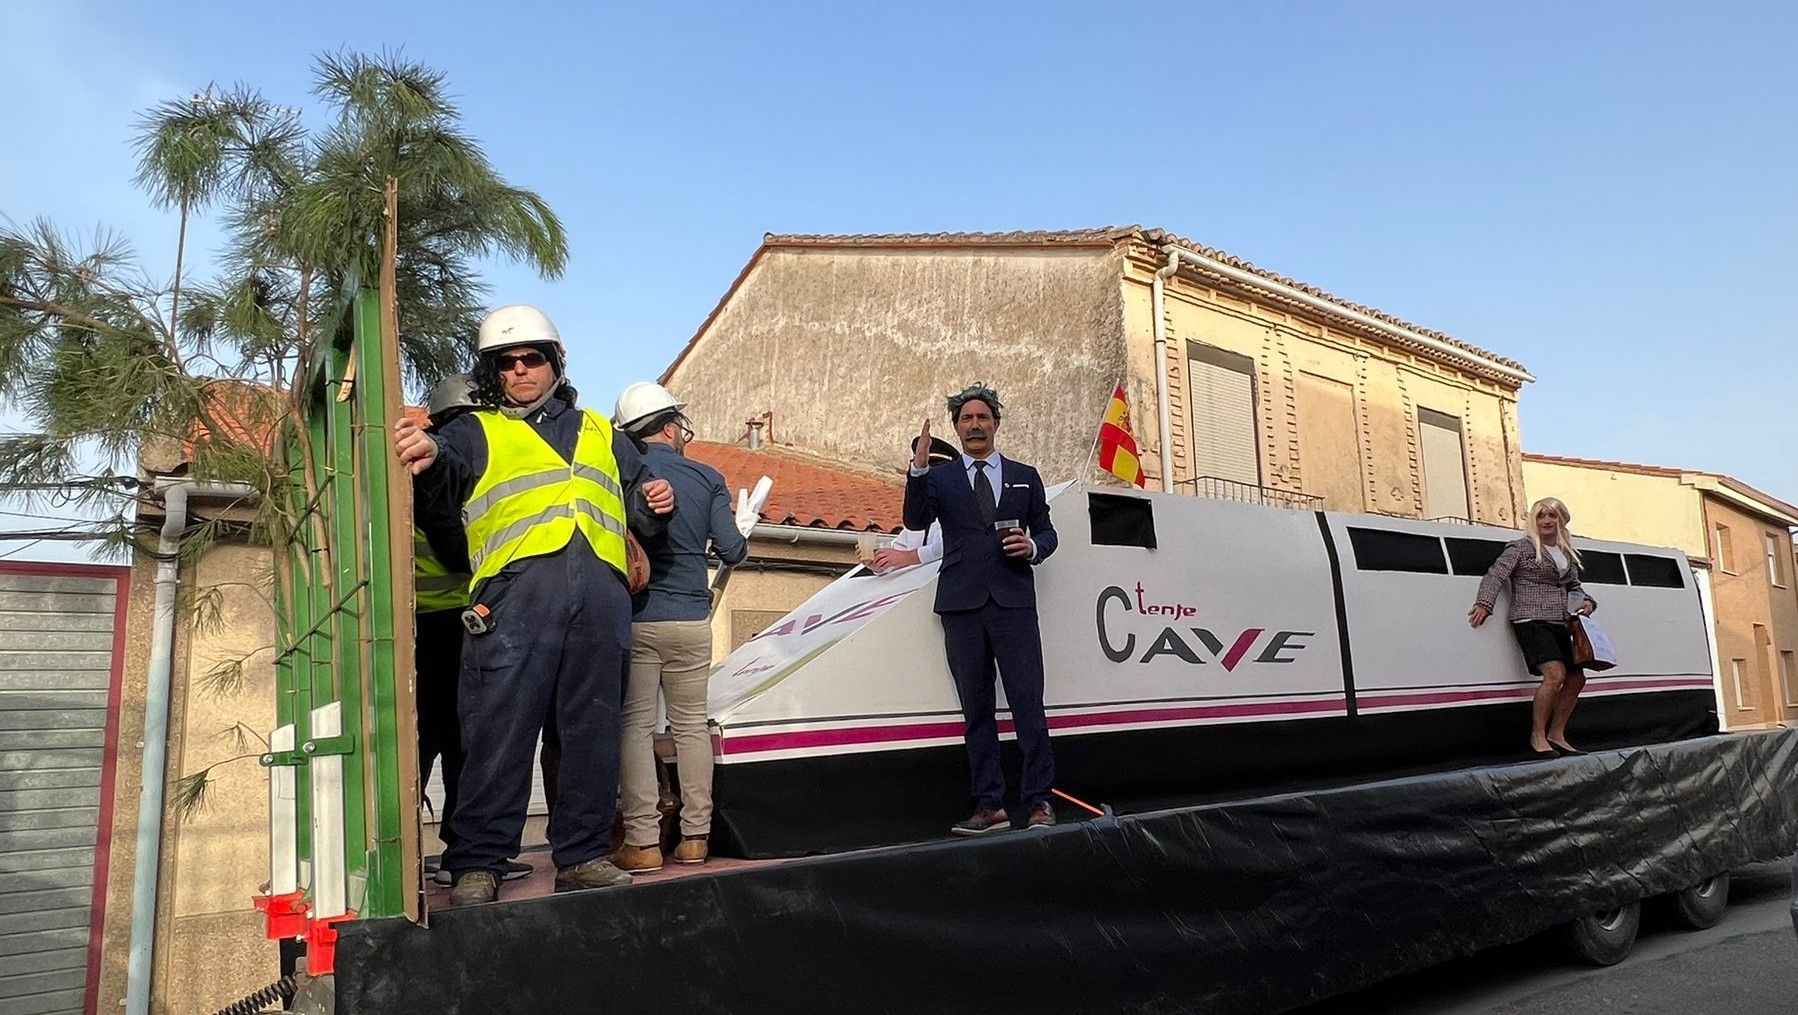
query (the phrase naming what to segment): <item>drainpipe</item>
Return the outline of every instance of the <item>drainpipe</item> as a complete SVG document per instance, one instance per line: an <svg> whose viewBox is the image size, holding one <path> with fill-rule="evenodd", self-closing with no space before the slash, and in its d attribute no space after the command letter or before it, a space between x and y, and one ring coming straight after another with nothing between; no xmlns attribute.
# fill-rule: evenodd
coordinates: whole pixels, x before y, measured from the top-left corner
<svg viewBox="0 0 1798 1015"><path fill-rule="evenodd" d="M751 537L784 542L791 544L808 543L856 547L864 537L874 537L879 541L890 542L892 534L880 532L817 528L800 526L759 523L752 528Z"/></svg>
<svg viewBox="0 0 1798 1015"><path fill-rule="evenodd" d="M153 614L153 626L142 744L142 770L131 915L125 1008L127 1015L148 1015L164 809L169 711L174 640L175 603L179 574L180 537L186 525L190 497L252 499L258 492L248 485L183 481L162 486L165 519L160 531Z"/></svg>
<svg viewBox="0 0 1798 1015"><path fill-rule="evenodd" d="M1178 270L1180 249L1168 246L1166 264L1155 272L1152 282L1152 310L1155 360L1156 366L1160 480L1162 492L1174 492L1171 455L1171 418L1166 346L1167 342L1165 314L1165 284Z"/></svg>

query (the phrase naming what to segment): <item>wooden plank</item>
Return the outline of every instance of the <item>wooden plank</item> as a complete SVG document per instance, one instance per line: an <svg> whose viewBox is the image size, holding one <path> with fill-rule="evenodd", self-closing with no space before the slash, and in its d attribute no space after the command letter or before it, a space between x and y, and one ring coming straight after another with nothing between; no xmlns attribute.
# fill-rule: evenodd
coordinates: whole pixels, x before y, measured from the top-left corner
<svg viewBox="0 0 1798 1015"><path fill-rule="evenodd" d="M19 750L63 750L86 749L97 752L104 748L105 730L100 728L84 729L18 730L0 730L0 752Z"/></svg>
<svg viewBox="0 0 1798 1015"><path fill-rule="evenodd" d="M0 773L16 773L34 771L57 771L76 769L98 768L103 761L102 752L89 748L45 748L41 749L0 751Z"/></svg>
<svg viewBox="0 0 1798 1015"><path fill-rule="evenodd" d="M89 924L89 906L85 905L78 907L42 910L26 914L12 914L5 920L5 934L9 935L75 928L86 928Z"/></svg>
<svg viewBox="0 0 1798 1015"><path fill-rule="evenodd" d="M37 994L5 1001L0 1010L3 1015L76 1015L83 1010L85 1002L85 989L79 989Z"/></svg>
<svg viewBox="0 0 1798 1015"><path fill-rule="evenodd" d="M32 671L10 671L0 670L0 691L21 691L26 692L106 689L110 687L111 673L103 669L84 670Z"/></svg>
<svg viewBox="0 0 1798 1015"><path fill-rule="evenodd" d="M59 632L85 631L105 633L109 638L114 628L115 615L110 612L72 612L64 610L46 611L25 611L0 608L0 632L54 631Z"/></svg>
<svg viewBox="0 0 1798 1015"><path fill-rule="evenodd" d="M38 808L9 808L0 803L0 833L23 830L37 830L79 827L94 830L98 822L98 808L94 806L62 806Z"/></svg>
<svg viewBox="0 0 1798 1015"><path fill-rule="evenodd" d="M87 970L87 948L84 940L81 947L42 952L11 955L0 955L0 977L32 972L41 972L70 969Z"/></svg>
<svg viewBox="0 0 1798 1015"><path fill-rule="evenodd" d="M116 592L118 583L116 579L92 576L28 575L0 573L0 590L10 591L72 593L95 594L112 594Z"/></svg>
<svg viewBox="0 0 1798 1015"><path fill-rule="evenodd" d="M48 613L69 613L76 614L114 616L116 612L116 596L111 594L102 595L28 591L0 591L0 610L19 612Z"/></svg>
<svg viewBox="0 0 1798 1015"><path fill-rule="evenodd" d="M71 827L14 831L0 831L0 853L12 853L71 848L91 847L95 845L96 829L91 824L85 827Z"/></svg>
<svg viewBox="0 0 1798 1015"><path fill-rule="evenodd" d="M109 667L113 636L110 632L75 631L10 630L0 625L0 652L16 651L42 653L103 653L108 657L105 665Z"/></svg>
<svg viewBox="0 0 1798 1015"><path fill-rule="evenodd" d="M33 882L27 889L0 893L0 915L87 906L91 900L91 879L88 885L69 885L51 888Z"/></svg>
<svg viewBox="0 0 1798 1015"><path fill-rule="evenodd" d="M108 713L103 708L34 708L26 709L0 710L0 731L19 731L23 732L71 729L104 729Z"/></svg>
<svg viewBox="0 0 1798 1015"><path fill-rule="evenodd" d="M0 690L0 713L21 710L48 709L103 709L107 707L108 691L96 689L68 689L64 690Z"/></svg>
<svg viewBox="0 0 1798 1015"><path fill-rule="evenodd" d="M98 766L89 768L50 770L0 771L0 791L34 790L80 788L99 785L101 772Z"/></svg>
<svg viewBox="0 0 1798 1015"><path fill-rule="evenodd" d="M59 991L85 989L85 975L83 970L69 969L65 970L32 972L0 980L0 998L15 997ZM80 1010L77 1004L71 1011ZM0 1011L8 1010L0 1007Z"/></svg>
<svg viewBox="0 0 1798 1015"><path fill-rule="evenodd" d="M17 811L39 810L64 806L73 807L98 807L100 799L100 791L97 778L91 787L20 789L0 792L0 808Z"/></svg>
<svg viewBox="0 0 1798 1015"><path fill-rule="evenodd" d="M74 947L85 948L88 942L88 927L79 927L24 934L0 934L0 956L5 956L45 952L55 949Z"/></svg>

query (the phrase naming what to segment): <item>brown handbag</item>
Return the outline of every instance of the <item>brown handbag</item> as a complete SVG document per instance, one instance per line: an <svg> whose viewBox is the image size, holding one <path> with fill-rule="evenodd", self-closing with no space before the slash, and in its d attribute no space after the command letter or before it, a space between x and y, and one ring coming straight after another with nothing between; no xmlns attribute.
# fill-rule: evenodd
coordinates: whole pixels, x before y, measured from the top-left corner
<svg viewBox="0 0 1798 1015"><path fill-rule="evenodd" d="M1590 640L1584 626L1576 615L1567 621L1572 645L1573 666L1581 668L1599 671L1611 668L1615 664L1597 660Z"/></svg>
<svg viewBox="0 0 1798 1015"><path fill-rule="evenodd" d="M633 533L626 529L627 555L627 578L629 590L633 595L640 593L647 587L650 577L650 565L645 551Z"/></svg>

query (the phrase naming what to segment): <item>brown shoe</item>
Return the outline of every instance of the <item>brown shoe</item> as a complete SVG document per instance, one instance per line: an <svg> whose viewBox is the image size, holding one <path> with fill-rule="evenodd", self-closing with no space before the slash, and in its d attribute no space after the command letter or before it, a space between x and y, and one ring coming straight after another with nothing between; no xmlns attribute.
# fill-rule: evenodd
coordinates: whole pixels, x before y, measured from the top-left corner
<svg viewBox="0 0 1798 1015"><path fill-rule="evenodd" d="M449 894L451 906L472 905L497 901L498 878L490 871L484 870L464 871L455 880Z"/></svg>
<svg viewBox="0 0 1798 1015"><path fill-rule="evenodd" d="M951 830L953 834L965 836L975 836L1010 830L1010 819L1003 809L987 809L983 808L978 810L969 818L954 825Z"/></svg>
<svg viewBox="0 0 1798 1015"><path fill-rule="evenodd" d="M674 861L679 864L690 865L701 865L707 862L709 855L708 835L698 836L683 836L673 855Z"/></svg>
<svg viewBox="0 0 1798 1015"><path fill-rule="evenodd" d="M558 871L555 880L555 892L565 892L626 886L632 883L632 876L602 858L596 858Z"/></svg>
<svg viewBox="0 0 1798 1015"><path fill-rule="evenodd" d="M663 855L659 845L637 846L627 844L620 848L610 859L613 864L622 871L633 874L658 872L663 869Z"/></svg>
<svg viewBox="0 0 1798 1015"><path fill-rule="evenodd" d="M1047 828L1056 825L1056 817L1052 806L1047 800L1040 801L1032 808L1027 825L1028 829Z"/></svg>

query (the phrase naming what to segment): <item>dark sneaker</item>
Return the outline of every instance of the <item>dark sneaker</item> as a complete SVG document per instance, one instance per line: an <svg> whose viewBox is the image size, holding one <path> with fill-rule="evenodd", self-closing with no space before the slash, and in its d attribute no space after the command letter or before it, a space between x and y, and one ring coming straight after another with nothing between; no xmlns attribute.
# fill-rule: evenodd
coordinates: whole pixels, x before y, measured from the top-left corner
<svg viewBox="0 0 1798 1015"><path fill-rule="evenodd" d="M1056 817L1052 806L1047 800L1038 802L1032 809L1027 824L1028 829L1048 828L1056 824Z"/></svg>
<svg viewBox="0 0 1798 1015"><path fill-rule="evenodd" d="M601 857L571 867L558 870L555 880L555 892L577 891L625 886L632 883L632 876Z"/></svg>
<svg viewBox="0 0 1798 1015"><path fill-rule="evenodd" d="M507 862L506 870L499 878L503 881L512 881L528 877L534 870L533 865L513 860ZM437 884L443 886L450 886L453 881L452 872L438 866L430 878ZM431 867L427 867L427 873L431 873Z"/></svg>
<svg viewBox="0 0 1798 1015"><path fill-rule="evenodd" d="M1008 830L1010 826L1009 817L1003 809L987 809L983 808L978 810L970 817L954 825L951 830L952 834L964 836L975 836Z"/></svg>
<svg viewBox="0 0 1798 1015"><path fill-rule="evenodd" d="M484 870L464 871L456 880L450 892L450 902L452 906L472 905L497 901L498 880L492 872Z"/></svg>

